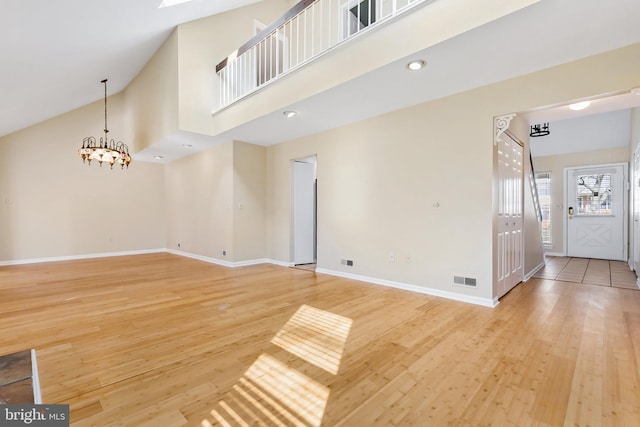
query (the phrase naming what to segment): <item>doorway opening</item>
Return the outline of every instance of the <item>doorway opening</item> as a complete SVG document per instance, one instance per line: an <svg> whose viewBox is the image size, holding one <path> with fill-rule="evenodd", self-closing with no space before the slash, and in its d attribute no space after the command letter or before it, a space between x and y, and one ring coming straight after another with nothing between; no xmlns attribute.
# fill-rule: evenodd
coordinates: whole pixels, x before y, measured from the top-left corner
<svg viewBox="0 0 640 427"><path fill-rule="evenodd" d="M294 266L314 271L317 260L317 157L315 155L291 160L292 192L292 257Z"/></svg>

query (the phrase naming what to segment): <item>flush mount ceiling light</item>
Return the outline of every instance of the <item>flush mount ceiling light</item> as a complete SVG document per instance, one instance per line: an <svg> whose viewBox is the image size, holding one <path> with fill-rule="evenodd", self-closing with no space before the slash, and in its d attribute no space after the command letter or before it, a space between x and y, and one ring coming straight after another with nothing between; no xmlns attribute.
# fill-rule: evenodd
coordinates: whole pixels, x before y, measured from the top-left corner
<svg viewBox="0 0 640 427"><path fill-rule="evenodd" d="M422 69L426 64L427 63L423 60L415 60L413 61L412 61L407 64L407 68L414 71Z"/></svg>
<svg viewBox="0 0 640 427"><path fill-rule="evenodd" d="M157 155L153 157L158 160L162 160L164 157L160 155Z"/></svg>
<svg viewBox="0 0 640 427"><path fill-rule="evenodd" d="M159 8L162 8L172 6L179 4L188 2L193 0L163 0L163 1L159 6Z"/></svg>
<svg viewBox="0 0 640 427"><path fill-rule="evenodd" d="M192 147L192 144L190 144L184 143L186 144L182 144L182 147L188 148Z"/></svg>
<svg viewBox="0 0 640 427"><path fill-rule="evenodd" d="M297 112L293 111L284 111L283 114L286 118L291 118L297 115Z"/></svg>
<svg viewBox="0 0 640 427"><path fill-rule="evenodd" d="M579 111L587 108L591 103L590 101L582 101L584 102L580 102L572 104L569 105L569 108L574 111Z"/></svg>
<svg viewBox="0 0 640 427"><path fill-rule="evenodd" d="M108 163L112 169L114 164L119 164L123 170L125 165L128 167L132 160L129 154L127 145L120 141L116 142L112 139L108 140L107 113L107 78L101 81L104 86L104 115L105 119L104 132L104 138L101 137L99 144L93 136L83 138L83 145L78 151L79 156L82 158L83 162L91 165L91 160L97 160L100 166L104 163Z"/></svg>

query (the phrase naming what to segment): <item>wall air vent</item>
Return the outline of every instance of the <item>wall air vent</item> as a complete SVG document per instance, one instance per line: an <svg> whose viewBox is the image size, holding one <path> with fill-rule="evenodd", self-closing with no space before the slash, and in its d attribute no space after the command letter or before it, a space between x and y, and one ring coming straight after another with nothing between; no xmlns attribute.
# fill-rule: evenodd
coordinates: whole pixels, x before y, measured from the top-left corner
<svg viewBox="0 0 640 427"><path fill-rule="evenodd" d="M459 276L454 276L454 284L463 286L476 287L477 283L476 278L472 278Z"/></svg>

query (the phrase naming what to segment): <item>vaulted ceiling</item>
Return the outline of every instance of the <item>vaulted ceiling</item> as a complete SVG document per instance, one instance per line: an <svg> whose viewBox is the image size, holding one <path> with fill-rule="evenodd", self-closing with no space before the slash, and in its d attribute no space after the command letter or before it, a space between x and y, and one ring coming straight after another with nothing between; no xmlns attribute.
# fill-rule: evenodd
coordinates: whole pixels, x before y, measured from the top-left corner
<svg viewBox="0 0 640 427"><path fill-rule="evenodd" d="M178 24L255 3L261 0L197 0L169 7L159 8L163 0L1 0L0 5L0 137L7 134L98 100L103 96L100 81L109 77L109 94L117 93L126 87Z"/></svg>
<svg viewBox="0 0 640 427"><path fill-rule="evenodd" d="M542 0L529 7L413 55L425 59L429 65L415 78L406 78L405 60L399 61L293 106L302 113L289 126L282 126L282 115L277 113L263 117L219 136L267 145L341 125L403 107L434 99L624 46L640 42L640 0ZM109 76L110 94L120 91L131 81L177 24L253 3L257 0L198 0L167 8L157 9L161 0L29 0L3 0L0 9L0 50L2 57L0 72L0 136L101 99L100 79ZM631 105L640 104L640 97L631 98ZM163 150L162 143L154 149Z"/></svg>

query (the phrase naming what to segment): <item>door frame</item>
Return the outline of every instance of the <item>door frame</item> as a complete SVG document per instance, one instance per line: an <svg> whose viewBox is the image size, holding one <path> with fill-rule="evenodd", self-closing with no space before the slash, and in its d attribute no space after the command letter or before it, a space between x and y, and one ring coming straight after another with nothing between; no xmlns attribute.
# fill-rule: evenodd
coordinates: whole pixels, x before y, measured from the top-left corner
<svg viewBox="0 0 640 427"><path fill-rule="evenodd" d="M622 166L623 168L623 220L623 257L628 263L629 259L629 191L630 187L629 182L629 166L628 162L620 162L616 163L612 163L566 167L563 170L563 214L563 256L568 256L568 219L567 210L569 206L567 203L569 181L568 176L570 170L595 168L606 167L615 167Z"/></svg>

